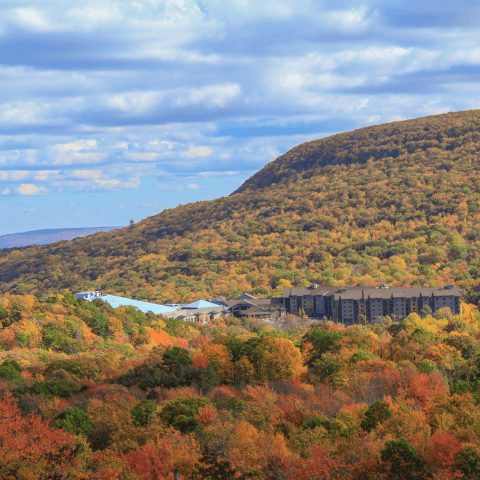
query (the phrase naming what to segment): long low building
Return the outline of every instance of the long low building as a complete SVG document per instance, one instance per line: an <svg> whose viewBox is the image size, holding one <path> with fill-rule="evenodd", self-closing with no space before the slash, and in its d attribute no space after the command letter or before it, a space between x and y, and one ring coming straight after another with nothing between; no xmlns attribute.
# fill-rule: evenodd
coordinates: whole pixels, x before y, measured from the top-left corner
<svg viewBox="0 0 480 480"><path fill-rule="evenodd" d="M163 315L176 310L171 307L163 305L131 299L126 297L121 297L107 294L103 294L98 291L87 291L85 292L76 293L76 298L94 302L95 299L99 299L109 304L114 308L117 308L121 306L132 306L145 313L151 312L155 314L161 314Z"/></svg>
<svg viewBox="0 0 480 480"><path fill-rule="evenodd" d="M390 316L394 320L401 320L413 312L420 313L423 307L429 306L433 313L444 307L448 307L452 313L457 314L461 313L461 290L453 285L449 285L442 287L409 288L369 287L320 287L316 284L308 287L300 287L284 288L283 293L283 300L286 310L290 313L305 312L309 317L330 319L336 322L351 324L358 322L363 317L370 322L374 322L386 316Z"/></svg>
<svg viewBox="0 0 480 480"><path fill-rule="evenodd" d="M226 316L230 315L225 306L201 300L185 305L178 304L174 305L163 305L147 302L135 300L125 297L121 297L102 293L98 291L87 291L85 292L76 293L76 298L92 301L99 299L106 302L114 308L122 306L132 306L145 313L151 312L160 315L168 319L177 319L191 322L206 323L221 316Z"/></svg>

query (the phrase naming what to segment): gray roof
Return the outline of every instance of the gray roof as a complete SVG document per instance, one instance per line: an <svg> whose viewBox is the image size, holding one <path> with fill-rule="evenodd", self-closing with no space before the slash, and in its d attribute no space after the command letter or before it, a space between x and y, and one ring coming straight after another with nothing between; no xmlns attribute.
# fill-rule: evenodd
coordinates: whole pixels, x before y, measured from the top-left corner
<svg viewBox="0 0 480 480"><path fill-rule="evenodd" d="M346 292L334 293L333 295L335 300L359 300L363 298L363 291L361 290L347 290Z"/></svg>
<svg viewBox="0 0 480 480"><path fill-rule="evenodd" d="M285 288L283 291L283 298L287 298L291 296L302 296L306 295L317 296L333 296L335 300L344 299L349 299L358 300L363 298L368 299L380 298L385 299L399 298L426 297L450 296L461 297L461 289L453 286L447 287L432 287L410 288L387 288L365 287L321 287L315 288L297 287Z"/></svg>
<svg viewBox="0 0 480 480"><path fill-rule="evenodd" d="M276 298L269 298L245 299L237 300L239 299L229 300L225 300L225 304L229 309L238 305L265 306L277 306L275 305L282 306L283 304L283 299L280 297Z"/></svg>

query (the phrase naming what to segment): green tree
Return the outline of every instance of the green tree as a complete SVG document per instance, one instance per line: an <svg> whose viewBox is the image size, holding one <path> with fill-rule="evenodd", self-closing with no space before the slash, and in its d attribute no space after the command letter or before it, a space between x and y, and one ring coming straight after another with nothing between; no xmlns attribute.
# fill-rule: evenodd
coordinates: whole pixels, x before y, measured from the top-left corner
<svg viewBox="0 0 480 480"><path fill-rule="evenodd" d="M466 478L477 478L480 474L480 449L478 445L474 444L464 444L462 448L455 458L455 463L465 477Z"/></svg>
<svg viewBox="0 0 480 480"><path fill-rule="evenodd" d="M373 430L377 425L381 424L387 420L392 417L392 412L389 407L388 403L383 401L377 400L376 402L369 406L362 421L360 426L364 431L369 432Z"/></svg>
<svg viewBox="0 0 480 480"><path fill-rule="evenodd" d="M324 418L319 415L313 415L313 416L304 421L300 426L300 428L305 429L303 430L313 429L317 427L322 427L328 430L329 431L331 427L330 421Z"/></svg>
<svg viewBox="0 0 480 480"><path fill-rule="evenodd" d="M187 350L177 346L175 347L167 348L162 356L162 363L165 368L170 372L177 366L184 365L184 366L191 365L193 361L189 354Z"/></svg>
<svg viewBox="0 0 480 480"><path fill-rule="evenodd" d="M313 353L307 363L308 367L314 365L317 361L321 359L324 354L330 351L335 351L335 343L342 338L343 334L339 332L330 330L328 325L320 325L309 332L303 339L303 343L310 342L313 346Z"/></svg>
<svg viewBox="0 0 480 480"><path fill-rule="evenodd" d="M423 463L414 447L407 443L405 439L395 440L386 442L384 449L380 451L382 461L389 471L389 478L393 480L422 480L424 477L424 467Z"/></svg>
<svg viewBox="0 0 480 480"><path fill-rule="evenodd" d="M191 397L175 399L167 403L162 409L160 415L161 419L168 425L184 433L195 431L199 426L196 418L199 409L211 404L211 403L208 399L192 396Z"/></svg>
<svg viewBox="0 0 480 480"><path fill-rule="evenodd" d="M142 400L136 405L131 409L131 414L133 418L133 423L137 426L146 426L150 424L157 410L157 405L151 400L146 400Z"/></svg>
<svg viewBox="0 0 480 480"><path fill-rule="evenodd" d="M0 377L10 380L15 380L21 378L21 372L22 370L19 364L13 359L8 359L4 361L0 367Z"/></svg>
<svg viewBox="0 0 480 480"><path fill-rule="evenodd" d="M67 431L82 435L88 438L94 431L93 423L89 415L85 412L76 407L67 407L55 417L56 423L56 428L62 428Z"/></svg>

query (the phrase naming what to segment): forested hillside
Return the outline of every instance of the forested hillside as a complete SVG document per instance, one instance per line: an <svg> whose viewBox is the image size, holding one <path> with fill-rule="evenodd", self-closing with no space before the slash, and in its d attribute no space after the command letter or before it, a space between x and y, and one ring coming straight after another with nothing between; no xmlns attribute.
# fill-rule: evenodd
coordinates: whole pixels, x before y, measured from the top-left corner
<svg viewBox="0 0 480 480"><path fill-rule="evenodd" d="M469 301L476 303L480 287L480 112L470 111L436 116L371 127L300 145L270 164L254 176L237 192L226 198L184 205L148 218L131 227L50 245L0 251L0 290L4 292L29 293L39 296L65 289L76 291L91 289L158 302L184 301L221 296L232 297L245 290L260 295L279 295L284 286L316 283L326 285L376 285L386 282L395 286L435 286L453 283L463 289Z"/></svg>
<svg viewBox="0 0 480 480"><path fill-rule="evenodd" d="M462 315L452 316L447 308L423 317L413 313L401 323L345 326L319 323L288 316L277 329L253 319L219 318L206 325L166 319L127 307L115 309L98 299L90 304L66 292L41 300L31 296L0 295L0 479L119 480L172 480L176 470L182 480L307 480L476 479L480 474L480 315L476 306L464 305Z"/></svg>

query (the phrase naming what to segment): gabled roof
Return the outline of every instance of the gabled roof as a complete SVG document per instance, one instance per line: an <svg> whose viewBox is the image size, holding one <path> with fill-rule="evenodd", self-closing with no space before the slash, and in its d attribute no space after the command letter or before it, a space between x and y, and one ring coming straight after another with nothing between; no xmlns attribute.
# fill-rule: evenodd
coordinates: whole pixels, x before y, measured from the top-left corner
<svg viewBox="0 0 480 480"><path fill-rule="evenodd" d="M220 305L203 300L199 300L187 305L183 305L182 309L193 309L206 308L217 307Z"/></svg>
<svg viewBox="0 0 480 480"><path fill-rule="evenodd" d="M245 292L237 298L237 300L248 299L254 299L258 298L248 293Z"/></svg>
<svg viewBox="0 0 480 480"><path fill-rule="evenodd" d="M248 300L227 300L224 302L227 307L231 308L237 306L245 305L256 306L256 303L253 302Z"/></svg>
<svg viewBox="0 0 480 480"><path fill-rule="evenodd" d="M161 314L171 312L176 309L169 307L163 305L130 299L125 297L113 296L115 295L102 294L99 298L115 308L122 306L132 306L145 313L151 312L155 314ZM95 300L95 297L90 300Z"/></svg>

